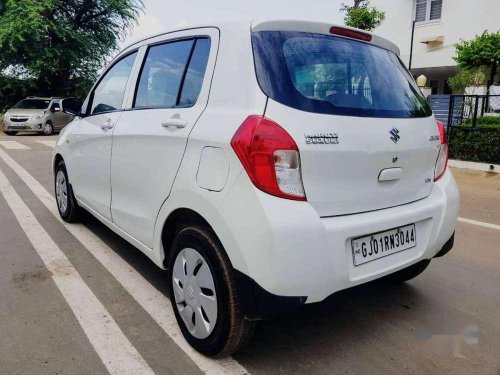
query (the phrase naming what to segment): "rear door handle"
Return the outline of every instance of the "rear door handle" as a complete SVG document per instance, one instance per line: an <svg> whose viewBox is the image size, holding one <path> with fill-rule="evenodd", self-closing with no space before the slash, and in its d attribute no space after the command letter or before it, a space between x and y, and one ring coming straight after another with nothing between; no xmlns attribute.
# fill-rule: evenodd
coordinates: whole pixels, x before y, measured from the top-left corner
<svg viewBox="0 0 500 375"><path fill-rule="evenodd" d="M172 118L162 123L162 126L166 128L181 129L185 128L187 125L187 121L177 118Z"/></svg>

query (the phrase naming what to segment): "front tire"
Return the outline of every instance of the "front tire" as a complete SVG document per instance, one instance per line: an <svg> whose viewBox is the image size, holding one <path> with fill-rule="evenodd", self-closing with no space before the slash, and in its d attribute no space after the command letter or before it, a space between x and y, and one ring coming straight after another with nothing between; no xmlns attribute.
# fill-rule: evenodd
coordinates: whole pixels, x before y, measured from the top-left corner
<svg viewBox="0 0 500 375"><path fill-rule="evenodd" d="M73 223L78 221L80 216L80 209L77 204L70 184L69 183L67 172L64 161L60 161L55 169L54 175L55 177L54 182L54 186L57 205L61 218L68 223Z"/></svg>
<svg viewBox="0 0 500 375"><path fill-rule="evenodd" d="M52 135L54 131L54 129L53 125L49 120L43 127L43 135L48 136Z"/></svg>
<svg viewBox="0 0 500 375"><path fill-rule="evenodd" d="M204 355L215 358L228 356L240 350L248 343L255 329L255 323L245 319L241 311L232 266L222 246L214 234L209 230L197 225L193 225L180 230L174 241L168 263L168 274L170 298L177 321L185 338L191 346Z"/></svg>
<svg viewBox="0 0 500 375"><path fill-rule="evenodd" d="M16 131L8 131L4 130L4 133L8 136L14 136L18 134L18 132Z"/></svg>

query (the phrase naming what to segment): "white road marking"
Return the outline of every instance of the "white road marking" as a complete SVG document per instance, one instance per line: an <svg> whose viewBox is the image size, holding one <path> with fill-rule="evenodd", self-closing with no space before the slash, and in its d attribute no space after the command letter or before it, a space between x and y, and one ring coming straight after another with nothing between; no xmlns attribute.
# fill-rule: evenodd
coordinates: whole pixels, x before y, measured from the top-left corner
<svg viewBox="0 0 500 375"><path fill-rule="evenodd" d="M55 148L57 141L53 140L39 140L36 142L42 144L51 148Z"/></svg>
<svg viewBox="0 0 500 375"><path fill-rule="evenodd" d="M106 309L99 301L57 245L44 229L7 179L0 169L0 191L32 245L43 261L46 267L52 274L52 278L73 312L92 345L110 374L154 374L149 366L128 340Z"/></svg>
<svg viewBox="0 0 500 375"><path fill-rule="evenodd" d="M458 220L460 222L466 223L470 224L484 227L492 229L500 230L500 225L473 220L459 217Z"/></svg>
<svg viewBox="0 0 500 375"><path fill-rule="evenodd" d="M0 141L0 145L4 147L5 149L16 150L28 150L31 148L19 142L15 141Z"/></svg>
<svg viewBox="0 0 500 375"><path fill-rule="evenodd" d="M0 150L0 157L24 182L40 200L45 206L86 249L104 266L127 291L145 310L151 317L176 343L204 373L212 375L223 374L249 374L249 372L233 358L228 358L217 360L210 359L200 354L189 345L184 339L175 318L170 301L166 296L159 291L97 236L82 224L67 224L60 218L54 198L41 184L4 151Z"/></svg>

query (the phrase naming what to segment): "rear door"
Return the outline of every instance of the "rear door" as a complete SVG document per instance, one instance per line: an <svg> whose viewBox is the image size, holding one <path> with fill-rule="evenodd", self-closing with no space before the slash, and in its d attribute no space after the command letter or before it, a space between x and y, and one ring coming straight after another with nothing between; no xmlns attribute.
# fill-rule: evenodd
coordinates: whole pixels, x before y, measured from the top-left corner
<svg viewBox="0 0 500 375"><path fill-rule="evenodd" d="M207 105L209 90L218 46L219 30L208 28L194 31L170 34L168 40L158 40L156 44L146 46L145 58L130 105L131 109L123 113L113 135L113 151L111 167L112 197L112 212L114 224L147 246L152 247L154 227L159 210L169 195L177 172L184 154L189 134Z"/></svg>
<svg viewBox="0 0 500 375"><path fill-rule="evenodd" d="M262 88L270 97L265 116L284 127L296 141L300 151L303 181L307 199L321 216L335 216L376 210L404 204L427 197L431 192L439 145L436 121L412 78L394 53L371 44L350 39L319 34L287 32L259 32L254 37L257 71Z"/></svg>

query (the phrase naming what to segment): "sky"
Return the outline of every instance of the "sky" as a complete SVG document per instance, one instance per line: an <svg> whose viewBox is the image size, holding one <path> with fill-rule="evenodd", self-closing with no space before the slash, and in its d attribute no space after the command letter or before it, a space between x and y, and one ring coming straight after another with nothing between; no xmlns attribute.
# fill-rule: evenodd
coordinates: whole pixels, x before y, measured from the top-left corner
<svg viewBox="0 0 500 375"><path fill-rule="evenodd" d="M144 0L145 10L140 18L137 26L132 30L130 34L120 45L124 47L139 39L156 34L168 29L194 24L224 20L285 19L294 19L324 21L334 24L343 24L343 16L339 11L342 0L234 0L183 0L179 1L167 0ZM346 4L352 1L346 0Z"/></svg>

